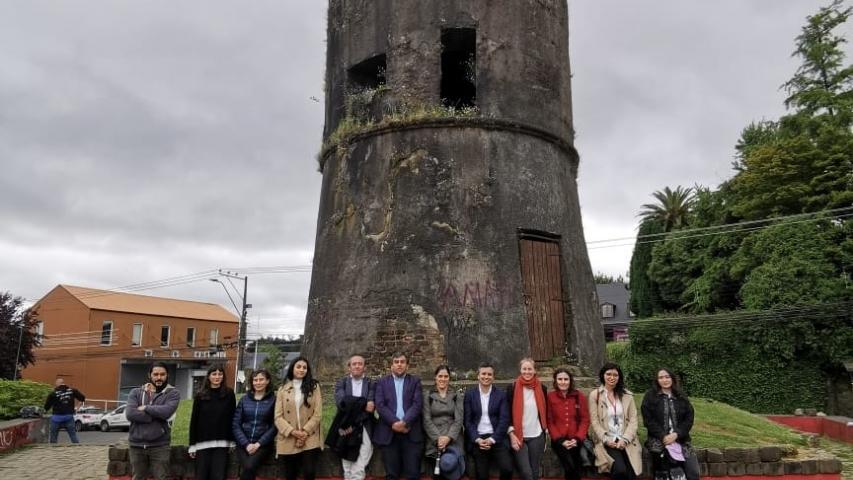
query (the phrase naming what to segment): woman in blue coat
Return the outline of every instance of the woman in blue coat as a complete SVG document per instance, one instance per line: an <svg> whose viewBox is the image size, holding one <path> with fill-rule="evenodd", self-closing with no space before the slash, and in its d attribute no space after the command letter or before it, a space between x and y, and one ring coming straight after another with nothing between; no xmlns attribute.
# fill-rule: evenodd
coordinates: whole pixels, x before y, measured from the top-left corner
<svg viewBox="0 0 853 480"><path fill-rule="evenodd" d="M252 372L250 377L252 382L248 392L240 400L236 408L232 423L232 427L241 467L240 480L255 480L257 470L263 461L272 453L274 446L274 441L277 431L274 424L275 396L271 383L271 375L266 369L260 369Z"/></svg>

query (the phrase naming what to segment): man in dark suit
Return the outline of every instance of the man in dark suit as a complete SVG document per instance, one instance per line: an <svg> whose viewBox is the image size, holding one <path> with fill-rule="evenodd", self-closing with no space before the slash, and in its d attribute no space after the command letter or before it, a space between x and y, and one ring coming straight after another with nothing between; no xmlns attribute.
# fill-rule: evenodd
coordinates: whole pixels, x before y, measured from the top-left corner
<svg viewBox="0 0 853 480"><path fill-rule="evenodd" d="M354 355L349 358L347 365L349 374L336 382L334 394L335 402L339 411L351 405L358 405L362 412L361 416L362 432L353 432L352 427L340 432L341 436L355 435L361 438L360 447L356 458L352 461L346 458L342 458L344 480L364 480L366 469L373 452L371 437L373 430L373 413L375 409L375 382L365 375L365 359L359 355Z"/></svg>
<svg viewBox="0 0 853 480"><path fill-rule="evenodd" d="M478 369L478 386L467 390L464 399L464 423L469 451L475 460L477 480L488 480L490 464L495 463L498 467L501 480L510 480L513 472L507 433L510 422L510 414L506 395L502 390L493 387L494 375L494 366L488 363L482 363Z"/></svg>
<svg viewBox="0 0 853 480"><path fill-rule="evenodd" d="M420 378L407 374L408 360L405 354L397 352L392 357L391 374L380 379L377 383L375 399L379 420L374 429L373 442L382 448L382 454L387 480L397 480L402 476L408 480L417 480L420 476L420 467L424 438L421 421L423 398Z"/></svg>

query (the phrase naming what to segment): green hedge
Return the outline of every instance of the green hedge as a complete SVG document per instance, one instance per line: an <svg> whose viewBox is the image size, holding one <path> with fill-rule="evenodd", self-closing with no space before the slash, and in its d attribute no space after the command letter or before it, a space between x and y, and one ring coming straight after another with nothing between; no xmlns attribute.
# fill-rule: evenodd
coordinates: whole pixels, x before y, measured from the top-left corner
<svg viewBox="0 0 853 480"><path fill-rule="evenodd" d="M9 380L0 380L0 419L10 419L18 417L18 413L22 407L32 405L41 407L44 405L47 395L54 389L51 385L24 380L13 381Z"/></svg>
<svg viewBox="0 0 853 480"><path fill-rule="evenodd" d="M813 359L782 355L782 343L795 340L785 335L782 323L758 325L753 322L689 324L668 319L638 322L630 328L630 347L621 347L621 361L628 385L633 390L642 392L649 388L658 368L665 366L672 368L682 379L684 388L689 395L715 399L754 413L792 413L795 408L824 408L825 396L825 375Z"/></svg>

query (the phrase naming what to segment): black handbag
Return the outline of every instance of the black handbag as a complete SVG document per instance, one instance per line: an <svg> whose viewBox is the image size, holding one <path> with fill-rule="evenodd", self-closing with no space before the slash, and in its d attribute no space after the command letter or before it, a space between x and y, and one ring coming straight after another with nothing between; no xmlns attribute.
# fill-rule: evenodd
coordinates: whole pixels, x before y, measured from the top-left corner
<svg viewBox="0 0 853 480"><path fill-rule="evenodd" d="M594 444L589 438L585 438L578 446L582 467L593 467L595 463ZM576 425L580 425L581 420L580 417L580 405L575 402L575 413Z"/></svg>
<svg viewBox="0 0 853 480"><path fill-rule="evenodd" d="M664 446L661 440L653 437L648 437L645 443L645 447L650 453L655 454L660 454L664 451Z"/></svg>
<svg viewBox="0 0 853 480"><path fill-rule="evenodd" d="M592 467L595 465L595 461L594 446L592 441L587 438L579 445L579 451L582 467Z"/></svg>

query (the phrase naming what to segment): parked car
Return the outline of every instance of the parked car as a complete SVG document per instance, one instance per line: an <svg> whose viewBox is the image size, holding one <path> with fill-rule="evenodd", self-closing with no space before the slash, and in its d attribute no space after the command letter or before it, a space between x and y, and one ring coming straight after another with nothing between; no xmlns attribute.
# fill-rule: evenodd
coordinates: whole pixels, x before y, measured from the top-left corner
<svg viewBox="0 0 853 480"><path fill-rule="evenodd" d="M126 405L123 405L109 412L104 414L100 420L100 428L102 432L107 432L113 429L118 429L129 430L130 424L126 417L125 412Z"/></svg>
<svg viewBox="0 0 853 480"><path fill-rule="evenodd" d="M95 407L87 406L80 406L77 410L74 416L75 426L77 431L83 431L90 428L94 429L99 427L100 421L104 414L104 410Z"/></svg>

